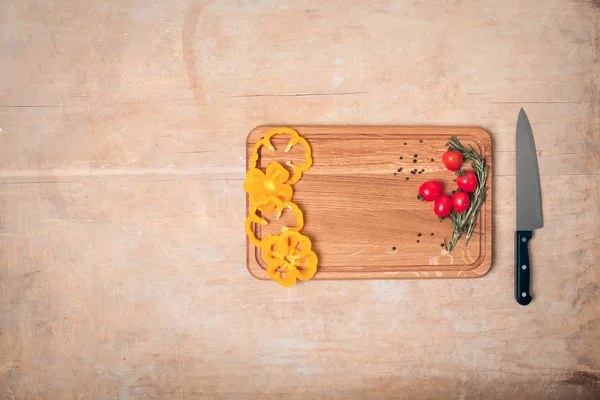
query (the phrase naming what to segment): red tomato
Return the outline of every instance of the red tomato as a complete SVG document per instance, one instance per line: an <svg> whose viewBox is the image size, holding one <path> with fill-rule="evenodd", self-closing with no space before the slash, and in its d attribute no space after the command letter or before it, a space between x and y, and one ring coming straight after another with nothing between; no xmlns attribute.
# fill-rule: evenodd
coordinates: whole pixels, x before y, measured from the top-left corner
<svg viewBox="0 0 600 400"><path fill-rule="evenodd" d="M477 178L475 174L471 171L466 171L466 175L458 176L456 180L457 180L457 184L460 189L466 192L472 192L476 189L477 185Z"/></svg>
<svg viewBox="0 0 600 400"><path fill-rule="evenodd" d="M452 197L452 202L453 208L457 213L461 213L468 209L468 208L470 204L470 197L468 193L462 191L455 193Z"/></svg>
<svg viewBox="0 0 600 400"><path fill-rule="evenodd" d="M445 217L449 215L452 210L452 201L450 196L444 194L439 197L435 200L434 207L434 211L437 216L441 217Z"/></svg>
<svg viewBox="0 0 600 400"><path fill-rule="evenodd" d="M457 151L446 151L442 157L442 161L446 168L451 171L457 171L461 166L463 161L463 157L461 152Z"/></svg>
<svg viewBox="0 0 600 400"><path fill-rule="evenodd" d="M427 181L420 186L419 191L419 196L418 196L420 200L428 201L433 201L437 199L442 193L443 188L441 183L437 181Z"/></svg>

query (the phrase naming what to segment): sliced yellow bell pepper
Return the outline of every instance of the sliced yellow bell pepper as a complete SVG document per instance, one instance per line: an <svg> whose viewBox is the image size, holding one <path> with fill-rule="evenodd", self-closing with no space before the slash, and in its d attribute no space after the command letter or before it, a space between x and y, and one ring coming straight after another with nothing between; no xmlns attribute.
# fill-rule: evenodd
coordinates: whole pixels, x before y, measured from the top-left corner
<svg viewBox="0 0 600 400"><path fill-rule="evenodd" d="M273 236L272 233L259 240L254 233L253 224L257 224L261 226L266 226L269 224L268 220L261 216L257 216L257 211L261 208L270 208L271 211L276 210L276 219L280 218L285 209L290 209L294 214L296 218L296 226L292 228L288 227L283 227L282 232L293 230L297 231L302 229L304 225L303 213L296 204L289 202L282 202L278 197L269 197L259 201L251 207L249 214L245 222L245 230L250 240L255 246L260 247L268 237Z"/></svg>
<svg viewBox="0 0 600 400"><path fill-rule="evenodd" d="M303 172L309 169L312 164L312 155L310 146L306 140L293 129L289 128L276 128L266 133L264 137L255 143L250 164L252 168L256 168L261 147L265 147L272 151L276 151L271 142L271 138L276 135L285 134L292 135L285 149L285 152L289 152L293 147L299 143L304 147L305 153L304 151L305 162L300 165L295 165L289 160L285 163L293 170L293 175L284 183L289 184L295 184L301 177Z"/></svg>
<svg viewBox="0 0 600 400"><path fill-rule="evenodd" d="M310 144L294 130L290 128L278 128L270 131L262 138L255 143L244 185L244 189L249 195L250 210L245 223L245 230L251 243L262 249L264 259L267 264L266 274L281 285L287 287L294 285L298 279L303 280L311 279L316 273L318 260L315 252L311 250L311 243L309 238L299 233L304 224L303 214L296 204L291 202L293 191L291 185L297 182L301 177L303 172L309 169L313 162ZM276 151L271 141L272 136L286 134L291 136L284 152L289 152L295 145L300 144L304 147L304 163L296 166L290 159L285 164L291 168L292 176L284 166L275 161L268 163L265 172L256 167L260 156L261 148L265 147L271 151ZM261 239L256 236L253 225L266 226L270 223L263 215L275 211L278 220L286 208L291 210L296 218L296 225L292 227L282 227L280 235L268 234Z"/></svg>
<svg viewBox="0 0 600 400"><path fill-rule="evenodd" d="M288 179L289 173L282 165L277 162L270 162L267 167L265 172L259 169L255 168L248 170L244 184L244 189L249 195L249 199L251 206L259 202L270 197L274 197L283 202L287 202L291 200L294 191L290 185L285 183ZM274 209L272 203L264 203L260 206L259 211L268 212Z"/></svg>
<svg viewBox="0 0 600 400"><path fill-rule="evenodd" d="M297 278L304 281L311 279L315 274L317 270L318 259L315 253L311 249L311 242L309 238L294 230L289 230L277 236L268 236L263 239L263 258L267 264L266 272L268 276L284 287L289 287L295 285Z"/></svg>

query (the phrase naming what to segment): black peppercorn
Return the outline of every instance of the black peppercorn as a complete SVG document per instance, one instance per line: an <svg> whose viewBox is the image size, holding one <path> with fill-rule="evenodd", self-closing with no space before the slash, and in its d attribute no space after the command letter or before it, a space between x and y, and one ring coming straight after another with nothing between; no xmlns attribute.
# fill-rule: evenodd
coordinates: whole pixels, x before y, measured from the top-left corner
<svg viewBox="0 0 600 400"><path fill-rule="evenodd" d="M413 159L413 163L416 163L417 162L416 158L414 161Z"/></svg>

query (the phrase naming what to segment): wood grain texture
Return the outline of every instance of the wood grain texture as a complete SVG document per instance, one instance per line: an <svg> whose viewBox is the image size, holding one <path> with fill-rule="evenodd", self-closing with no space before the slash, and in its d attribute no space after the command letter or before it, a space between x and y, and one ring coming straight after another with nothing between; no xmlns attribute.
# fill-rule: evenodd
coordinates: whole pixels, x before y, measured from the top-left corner
<svg viewBox="0 0 600 400"><path fill-rule="evenodd" d="M493 185L491 136L481 128L463 127L338 126L293 126L295 130L309 141L312 151L313 165L293 187L294 192L292 200L299 205L305 217L305 226L301 233L308 235L319 258L319 267L314 279L417 279L440 278L476 278L485 275L492 266L492 209ZM416 197L420 185L429 179L442 182L448 195L457 188L454 173L447 171L440 160L450 136L457 136L465 146L471 146L488 159L489 174L488 197L481 210L482 222L477 225L469 246L463 246L464 238L453 253L448 253L442 245L452 237L452 225L450 221L440 224L432 209L432 203L421 203ZM276 151L261 149L258 167L264 170L269 162L276 161L283 165L289 160L300 166L305 161L300 144L288 153L283 152L290 136L282 135L272 138ZM247 268L254 277L267 280L266 264L262 257L262 250L247 240ZM282 226L293 225L293 217L288 221L285 214L278 222L272 214L266 214L273 221L264 228L255 225L255 234L260 238L268 234L280 234ZM276 126L262 126L253 130L247 138L246 159L250 160L257 141ZM251 210L247 199L247 216Z"/></svg>
<svg viewBox="0 0 600 400"><path fill-rule="evenodd" d="M0 399L158 399L162 400L313 399L509 399L578 400L598 398L600 373L600 123L599 6L592 0L311 1L90 0L0 1ZM494 147L494 267L481 279L317 281L288 290L251 278L245 266L245 236L241 229L245 214L245 137L256 125L301 125L395 125L480 126L491 134ZM534 302L523 309L513 299L514 171L515 124L520 107L524 107L531 121L538 149L545 226L531 240Z"/></svg>

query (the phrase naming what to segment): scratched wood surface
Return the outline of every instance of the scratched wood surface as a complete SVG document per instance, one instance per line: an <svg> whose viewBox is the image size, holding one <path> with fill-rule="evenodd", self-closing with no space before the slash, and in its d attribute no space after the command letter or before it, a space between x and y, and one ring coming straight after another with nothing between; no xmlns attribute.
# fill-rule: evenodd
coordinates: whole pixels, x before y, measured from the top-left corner
<svg viewBox="0 0 600 400"><path fill-rule="evenodd" d="M484 129L473 127L336 126L292 126L310 144L313 164L293 186L293 201L302 211L305 222L301 232L311 238L312 246L319 258L318 270L313 279L418 279L441 278L479 278L489 271L492 261L492 218L493 172L491 136ZM416 197L421 184L428 180L435 180L442 183L446 194L457 188L455 181L456 175L443 166L441 159L451 136L457 136L463 145L473 147L488 160L488 199L481 208L482 219L475 229L468 246L464 246L464 238L451 254L447 252L444 244L452 238L452 223L448 220L441 224L433 212L433 204L421 202ZM285 152L290 135L276 135L271 141L276 151L261 148L257 165L263 171L272 160L284 165L289 161L301 166L306 160L301 144ZM274 212L263 215L271 222L266 226L253 225L256 237L263 238L269 234L279 234L284 226L296 226L295 217L286 211L278 221ZM258 279L268 280L262 249L247 240L247 266L250 273ZM255 146L275 126L259 126L249 134L246 146L247 168L254 168L250 163ZM247 217L252 210L247 200Z"/></svg>
<svg viewBox="0 0 600 400"><path fill-rule="evenodd" d="M447 399L598 399L600 374L600 197L599 1L577 0L508 0L294 2L252 1L21 0L0 2L0 395L5 399ZM478 125L491 133L494 147L494 264L487 276L477 280L316 281L287 290L250 277L245 266L244 195L245 138L256 125L283 123L365 125ZM513 301L514 169L515 122L521 105L529 114L538 148L545 224L532 241L534 303L523 309Z"/></svg>

